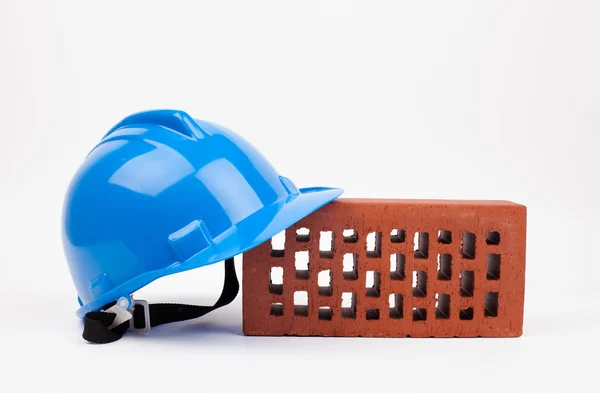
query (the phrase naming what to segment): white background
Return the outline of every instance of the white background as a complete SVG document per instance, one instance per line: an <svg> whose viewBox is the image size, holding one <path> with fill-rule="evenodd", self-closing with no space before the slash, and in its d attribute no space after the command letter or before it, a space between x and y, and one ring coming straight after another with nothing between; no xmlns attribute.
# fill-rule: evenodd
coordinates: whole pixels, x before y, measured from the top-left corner
<svg viewBox="0 0 600 393"><path fill-rule="evenodd" d="M38 391L52 386L64 391L318 391L353 387L364 391L382 388L403 392L444 391L595 391L600 328L599 245L600 5L595 1L494 1L234 2L0 1L0 256L0 391ZM355 339L244 337L241 332L241 296L233 304L198 321L155 329L146 338L130 334L114 345L94 346L83 342L80 322L74 315L78 305L62 251L60 232L61 207L67 184L88 151L111 126L129 113L152 108L181 108L196 117L223 124L247 138L284 174L300 186L322 185L344 187L346 196L409 198L506 199L528 205L528 248L524 336L517 339ZM220 292L222 266L217 265L159 280L139 293L148 300L212 303Z"/></svg>

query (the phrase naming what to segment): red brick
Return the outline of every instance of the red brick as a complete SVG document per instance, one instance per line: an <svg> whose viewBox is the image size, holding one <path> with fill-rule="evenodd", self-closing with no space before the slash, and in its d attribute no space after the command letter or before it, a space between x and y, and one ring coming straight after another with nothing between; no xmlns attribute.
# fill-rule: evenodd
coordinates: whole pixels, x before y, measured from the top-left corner
<svg viewBox="0 0 600 393"><path fill-rule="evenodd" d="M376 199L338 199L313 213L286 230L284 256L272 256L270 241L244 254L243 273L243 331L248 335L423 337L513 337L522 335L525 271L526 233L526 206L500 201L391 200ZM295 277L295 251L309 251L309 274L307 279ZM342 260L345 253L357 253L358 279L344 279ZM308 291L308 316L294 315L294 291ZM355 318L343 318L341 305L343 292L352 292L356 301ZM318 292L318 272L327 269L332 271L332 296ZM377 271L381 275L378 296L367 296L366 271ZM333 231L334 247L330 256L319 252L320 231ZM450 296L448 319L436 318L436 293ZM394 274L390 271L390 254L402 254L405 258L405 279L399 279L402 272ZM390 294L399 294L403 297L402 318L392 318L388 302ZM370 232L381 232L379 255L368 255L366 240ZM283 288L270 288L270 267L283 267ZM438 272L438 254L451 255L449 279ZM428 233L428 250L414 251L414 236L416 232ZM414 290L412 286L412 271L426 272L426 288ZM320 306L329 306L332 311L331 320L318 319ZM355 243L344 241L344 229L354 229L358 237ZM298 241L296 231L300 228L309 228L309 241ZM271 315L271 304L283 303L283 315ZM426 310L425 320L415 320L413 308ZM397 237L392 240L392 229L405 230L403 242ZM486 297L489 311L494 311L494 299L497 299L497 316L485 315ZM378 310L379 319L367 319L367 309ZM463 291L461 291L460 271L474 272L463 275ZM462 253L463 233L474 234L474 239L466 234ZM468 249L472 240L474 245L474 254ZM438 240L439 230L448 231ZM449 298L442 296L442 304Z"/></svg>

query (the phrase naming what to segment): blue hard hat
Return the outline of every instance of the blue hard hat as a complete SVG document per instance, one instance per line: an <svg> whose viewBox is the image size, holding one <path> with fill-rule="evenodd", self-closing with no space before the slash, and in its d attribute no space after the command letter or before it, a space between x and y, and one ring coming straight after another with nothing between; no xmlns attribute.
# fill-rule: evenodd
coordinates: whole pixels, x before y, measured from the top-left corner
<svg viewBox="0 0 600 393"><path fill-rule="evenodd" d="M88 155L74 176L67 192L63 213L63 241L66 258L79 298L80 308L76 314L80 317L124 298L129 299L132 293L160 277L223 261L252 248L267 240L341 194L342 189L317 187L298 189L290 179L280 176L264 156L239 135L217 124L192 118L186 112L175 110L153 110L134 114L125 118L110 130Z"/></svg>

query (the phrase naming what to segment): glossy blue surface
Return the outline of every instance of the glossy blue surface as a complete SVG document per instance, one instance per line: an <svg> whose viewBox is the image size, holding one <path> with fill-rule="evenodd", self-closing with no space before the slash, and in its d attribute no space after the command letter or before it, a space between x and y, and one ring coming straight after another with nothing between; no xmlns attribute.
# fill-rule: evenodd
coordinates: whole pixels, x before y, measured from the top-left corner
<svg viewBox="0 0 600 393"><path fill-rule="evenodd" d="M313 188L297 189L292 181L279 175L269 162L243 138L224 127L205 121L194 119L182 111L158 110L138 113L128 117L115 126L89 154L73 178L66 195L63 213L63 242L69 268L82 306L76 314L80 317L122 296L126 297L159 277L218 262L239 254L258 245L340 195L343 190L332 188Z"/></svg>

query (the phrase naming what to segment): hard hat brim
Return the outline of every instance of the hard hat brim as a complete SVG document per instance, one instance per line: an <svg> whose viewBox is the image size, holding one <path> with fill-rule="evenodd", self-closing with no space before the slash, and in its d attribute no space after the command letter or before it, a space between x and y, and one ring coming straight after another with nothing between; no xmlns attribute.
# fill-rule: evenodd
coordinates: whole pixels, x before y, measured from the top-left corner
<svg viewBox="0 0 600 393"><path fill-rule="evenodd" d="M245 252L261 244L326 204L332 201L342 194L344 190L337 188L313 187L300 189L298 194L292 195L262 208L233 226L228 230L213 239L214 244L184 261L178 262L166 268L147 272L129 280L85 304L77 312L77 316L83 318L87 312L98 310L105 305L123 296L127 297L144 286L161 277L217 263Z"/></svg>

